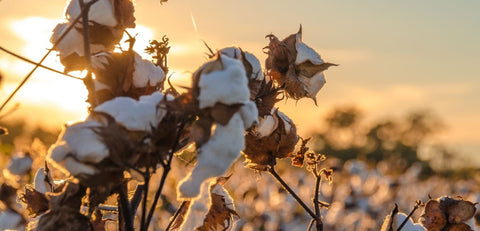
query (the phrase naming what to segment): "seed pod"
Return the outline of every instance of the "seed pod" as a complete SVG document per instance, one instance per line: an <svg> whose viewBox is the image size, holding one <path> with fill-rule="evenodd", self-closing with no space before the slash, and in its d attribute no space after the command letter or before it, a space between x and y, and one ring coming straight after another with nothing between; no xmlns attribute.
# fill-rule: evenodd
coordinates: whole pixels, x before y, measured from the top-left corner
<svg viewBox="0 0 480 231"><path fill-rule="evenodd" d="M463 200L464 199L458 198L443 197L439 199L440 203L440 206L447 215L448 217L448 222L452 224L456 224L464 222L470 219L474 216L476 210L475 206L472 202Z"/></svg>
<svg viewBox="0 0 480 231"><path fill-rule="evenodd" d="M447 223L447 218L443 211L441 210L439 201L432 199L431 199L426 203L424 211L421 215L420 217L420 221L425 227L429 231L441 231L443 228Z"/></svg>
<svg viewBox="0 0 480 231"><path fill-rule="evenodd" d="M276 164L276 158L282 159L291 156L296 144L299 139L296 132L296 126L287 116L275 109L273 109L271 114L261 118L259 126L252 130L245 136L246 142L246 147L243 152L246 157L247 167L263 171Z"/></svg>
<svg viewBox="0 0 480 231"><path fill-rule="evenodd" d="M297 100L301 98L306 97L313 99L316 103L316 95L326 82L323 73L326 70L331 66L338 66L335 64L329 63L325 63L317 52L302 42L302 30L301 26L299 32L291 35L281 41L275 35L266 35L270 40L269 45L265 48L268 48L266 63L267 75L279 85L284 86L287 96Z"/></svg>

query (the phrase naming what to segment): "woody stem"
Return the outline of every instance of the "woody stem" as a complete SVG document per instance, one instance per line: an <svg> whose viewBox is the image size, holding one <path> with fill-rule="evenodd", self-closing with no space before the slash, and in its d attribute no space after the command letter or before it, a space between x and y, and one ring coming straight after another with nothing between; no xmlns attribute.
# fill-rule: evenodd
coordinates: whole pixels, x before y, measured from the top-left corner
<svg viewBox="0 0 480 231"><path fill-rule="evenodd" d="M295 199L304 209L312 218L316 220L317 224L319 219L317 216L300 198L280 176L278 175L273 166L269 169L270 174L281 184L288 193L292 195Z"/></svg>

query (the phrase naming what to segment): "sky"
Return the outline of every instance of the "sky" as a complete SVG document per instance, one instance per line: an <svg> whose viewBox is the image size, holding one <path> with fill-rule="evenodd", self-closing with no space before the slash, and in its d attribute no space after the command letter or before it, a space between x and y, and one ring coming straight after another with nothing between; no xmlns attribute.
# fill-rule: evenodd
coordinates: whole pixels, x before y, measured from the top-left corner
<svg viewBox="0 0 480 231"><path fill-rule="evenodd" d="M234 45L254 54L263 62L266 56L261 49L269 43L265 36L271 32L281 38L296 32L301 24L303 28L303 41L318 51L324 60L341 65L326 71L327 83L317 96L318 107L309 98L280 104L280 109L296 122L300 134L307 134L321 127L320 118L337 105L358 105L371 120L389 117L399 117L417 109L428 109L442 119L447 128L431 142L446 144L453 150L473 158L480 149L480 70L480 30L480 1L467 0L463 1L427 0L382 1L376 0L346 1L302 0L295 1L275 0L248 0L236 1L214 0L171 0L161 5L158 0L137 0L135 11L138 37L136 51L142 51L148 39L160 39L164 34L169 37L172 48L169 57L170 68L174 73L174 83L188 86L189 75L206 60L204 40L215 50ZM80 81L39 69L19 92L9 107L20 102L20 108L11 117L27 116L29 121L59 128L66 121L80 121L86 114L86 90ZM0 45L38 62L50 46L49 39L54 26L63 20L63 13L66 1L1 0L0 5ZM4 99L33 67L0 51L0 71L5 77L5 82L0 90L0 99ZM62 71L58 58L52 53L44 63ZM480 166L480 157L476 161Z"/></svg>

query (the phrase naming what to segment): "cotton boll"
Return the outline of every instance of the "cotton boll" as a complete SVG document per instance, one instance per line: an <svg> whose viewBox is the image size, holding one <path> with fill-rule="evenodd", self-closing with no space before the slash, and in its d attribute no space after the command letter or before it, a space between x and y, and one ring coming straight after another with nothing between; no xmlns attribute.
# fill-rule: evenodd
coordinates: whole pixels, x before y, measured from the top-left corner
<svg viewBox="0 0 480 231"><path fill-rule="evenodd" d="M156 92L149 96L142 96L138 101L129 97L117 97L109 101L107 101L94 108L94 112L102 112L108 114L114 118L116 122L122 125L129 130L136 131L150 131L152 126L156 126L162 119L166 113L164 109L157 108L158 103L165 97L160 92Z"/></svg>
<svg viewBox="0 0 480 231"><path fill-rule="evenodd" d="M240 59L242 57L242 53L241 49L240 49L236 47L229 47L219 50L219 52L223 55L228 56L228 57L236 59Z"/></svg>
<svg viewBox="0 0 480 231"><path fill-rule="evenodd" d="M292 128L292 124L293 124L292 120L286 116L286 115L279 111L277 111L277 116L278 114L279 119L282 119L287 136L290 132Z"/></svg>
<svg viewBox="0 0 480 231"><path fill-rule="evenodd" d="M93 119L89 119L84 122L79 122L64 128L57 141L48 151L47 160L62 171L75 175L80 173L91 174L95 172L94 168L89 166L84 166L81 162L98 163L107 157L109 154L107 147L102 142L94 131L94 129L102 126L103 125Z"/></svg>
<svg viewBox="0 0 480 231"><path fill-rule="evenodd" d="M268 136L277 128L278 124L278 120L276 116L268 115L267 115L260 119L260 123L259 124L255 129L256 135L260 138L264 138L262 137Z"/></svg>
<svg viewBox="0 0 480 231"><path fill-rule="evenodd" d="M264 77L261 65L258 59L252 54L248 52L245 52L245 59L249 62L252 67L252 75L248 77L250 77L250 79L254 79L255 80L260 81L264 79Z"/></svg>
<svg viewBox="0 0 480 231"><path fill-rule="evenodd" d="M194 230L198 227L202 225L211 205L210 189L213 181L206 181L201 184L200 191L200 195L191 201L191 204L186 214L183 222L180 227L180 231L187 231Z"/></svg>
<svg viewBox="0 0 480 231"><path fill-rule="evenodd" d="M237 112L230 120L228 124L224 126L217 124L213 135L208 142L201 147L197 156L197 164L191 173L180 182L178 192L179 198L192 198L197 196L200 191L200 185L206 180L223 174L238 157L241 150L243 150L245 145L244 140L244 125L241 116Z"/></svg>
<svg viewBox="0 0 480 231"><path fill-rule="evenodd" d="M210 72L205 74L201 74L198 85L200 89L200 93L198 97L199 103L199 107L202 109L209 107L213 107L216 103L222 103L228 105L245 102L249 101L250 96L250 92L248 88L248 83L243 65L240 61L222 55L219 58L223 66L223 69ZM217 62L217 60L213 60L212 62Z"/></svg>
<svg viewBox="0 0 480 231"><path fill-rule="evenodd" d="M72 28L68 33L57 45L54 49L60 52L60 59L64 59L72 55L84 56L84 42L82 33L77 30L78 29ZM49 42L55 43L59 40L61 36L65 33L67 29L71 24L69 23L62 23L64 24L59 24L54 28L52 36ZM108 50L104 45L98 44L90 44L90 50L92 54L104 51Z"/></svg>
<svg viewBox="0 0 480 231"><path fill-rule="evenodd" d="M135 87L147 87L147 85L152 86L156 86L162 82L165 78L165 74L162 68L156 66L149 61L142 59L141 56L135 53L134 62L133 83Z"/></svg>
<svg viewBox="0 0 480 231"><path fill-rule="evenodd" d="M97 23L103 25L110 27L114 27L118 24L115 15L115 11L111 0L99 0L91 6L89 10L88 17L89 21L92 21ZM66 15L69 20L73 20L78 17L81 13L81 9L79 0L71 0L67 7L66 11ZM90 0L84 0L84 5L92 1Z"/></svg>
<svg viewBox="0 0 480 231"><path fill-rule="evenodd" d="M20 176L26 174L30 171L32 163L32 158L27 154L21 153L17 153L16 155L11 158L9 163L7 167L6 168L11 174L18 175Z"/></svg>
<svg viewBox="0 0 480 231"><path fill-rule="evenodd" d="M324 63L319 54L313 49L304 43L302 42L301 38L302 34L301 33L297 33L296 38L296 47L297 55L295 60L295 64L300 64L309 61L313 63L313 64L320 65Z"/></svg>

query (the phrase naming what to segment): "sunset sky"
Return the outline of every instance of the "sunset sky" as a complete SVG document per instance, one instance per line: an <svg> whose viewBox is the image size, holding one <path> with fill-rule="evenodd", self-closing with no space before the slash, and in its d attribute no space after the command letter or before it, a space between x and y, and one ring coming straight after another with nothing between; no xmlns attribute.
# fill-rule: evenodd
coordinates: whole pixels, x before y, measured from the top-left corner
<svg viewBox="0 0 480 231"><path fill-rule="evenodd" d="M216 49L234 45L255 54L263 62L266 57L261 50L267 43L266 34L272 33L281 38L296 32L302 23L303 29L303 41L318 51L326 61L341 64L326 71L327 83L317 96L318 107L309 99L300 100L297 105L291 100L279 107L297 123L301 135L322 127L318 120L334 106L343 105L358 105L370 119L380 119L389 116L401 116L415 109L428 109L442 119L447 127L434 141L444 143L454 150L472 156L477 155L480 148L480 60L480 1L423 0L383 1L374 0L346 1L302 0L296 1L274 0L246 0L238 1L216 0L171 0L161 6L158 0L137 0L135 13L138 33L137 51L141 52L149 39L158 39L167 34L172 46L169 63L177 84L187 86L189 74L205 61L203 40ZM21 103L20 109L10 117L27 116L28 120L58 127L65 122L79 120L86 116L86 91L81 81L72 79L44 70L39 69L8 107L13 107L17 102ZM63 20L65 0L36 1L30 0L1 0L0 5L0 45L38 62L50 46L49 39L54 26ZM0 71L6 79L0 92L2 102L33 66L20 61L0 51ZM53 54L43 63L48 66L63 70L57 57Z"/></svg>

